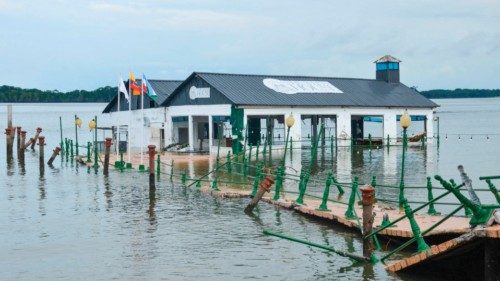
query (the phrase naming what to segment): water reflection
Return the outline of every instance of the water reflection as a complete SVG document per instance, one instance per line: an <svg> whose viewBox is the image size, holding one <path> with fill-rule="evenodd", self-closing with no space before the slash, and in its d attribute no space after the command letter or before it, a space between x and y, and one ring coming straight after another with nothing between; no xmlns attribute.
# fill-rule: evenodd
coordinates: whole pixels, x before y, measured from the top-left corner
<svg viewBox="0 0 500 281"><path fill-rule="evenodd" d="M111 185L110 180L108 176L104 176L104 186L105 190L104 194L106 201L106 211L111 211L109 210L113 207L112 202L113 193L111 190Z"/></svg>

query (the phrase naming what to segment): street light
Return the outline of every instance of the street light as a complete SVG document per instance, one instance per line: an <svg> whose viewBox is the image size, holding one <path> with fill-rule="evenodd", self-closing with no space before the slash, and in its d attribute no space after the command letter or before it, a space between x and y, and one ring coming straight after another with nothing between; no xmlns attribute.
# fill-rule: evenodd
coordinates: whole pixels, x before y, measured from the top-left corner
<svg viewBox="0 0 500 281"><path fill-rule="evenodd" d="M76 144L75 142L76 148L76 155L79 155L78 138L78 128L80 128L82 124L82 120L76 115L75 116L75 132Z"/></svg>
<svg viewBox="0 0 500 281"><path fill-rule="evenodd" d="M291 127L295 124L295 120L292 114L291 114L286 118L285 122L287 127L287 130L285 140L285 146L283 158L281 164L277 169L276 184L276 188L273 200L279 200L280 196L280 191L282 184L283 177L285 172L285 162L288 145L289 134Z"/></svg>
<svg viewBox="0 0 500 281"><path fill-rule="evenodd" d="M399 206L401 213L403 209L403 203L405 199L404 194L404 170L405 158L405 154L407 147L407 129L411 124L411 118L406 109L403 114L400 118L400 124L403 129L403 150L402 154L401 175L400 185L399 200Z"/></svg>

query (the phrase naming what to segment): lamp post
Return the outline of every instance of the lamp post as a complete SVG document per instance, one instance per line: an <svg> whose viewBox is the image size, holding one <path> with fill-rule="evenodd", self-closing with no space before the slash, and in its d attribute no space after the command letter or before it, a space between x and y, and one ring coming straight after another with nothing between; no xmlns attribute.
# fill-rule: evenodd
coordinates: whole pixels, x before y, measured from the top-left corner
<svg viewBox="0 0 500 281"><path fill-rule="evenodd" d="M94 163L93 167L97 169L98 168L97 157L97 131L96 126L97 128L97 121L96 123L97 116L94 116L96 117L89 122L89 127L91 131L94 130L93 138L94 140Z"/></svg>
<svg viewBox="0 0 500 281"><path fill-rule="evenodd" d="M80 128L82 124L82 120L76 115L75 116L75 133L76 145L75 143L76 149L76 155L79 155L78 132L78 128Z"/></svg>
<svg viewBox="0 0 500 281"><path fill-rule="evenodd" d="M285 171L285 162L289 136L290 129L294 124L295 120L293 116L293 115L290 114L286 119L287 132L286 133L285 142L284 153L283 158L281 164L277 169L276 176L276 184L275 193L273 199L275 201L280 199L280 194L282 186L283 179Z"/></svg>
<svg viewBox="0 0 500 281"><path fill-rule="evenodd" d="M401 174L399 197L399 207L401 212L403 209L403 203L405 199L404 194L404 175L405 155L407 147L407 129L411 124L411 118L406 109L400 119L400 124L403 129L403 146L402 159L401 170Z"/></svg>

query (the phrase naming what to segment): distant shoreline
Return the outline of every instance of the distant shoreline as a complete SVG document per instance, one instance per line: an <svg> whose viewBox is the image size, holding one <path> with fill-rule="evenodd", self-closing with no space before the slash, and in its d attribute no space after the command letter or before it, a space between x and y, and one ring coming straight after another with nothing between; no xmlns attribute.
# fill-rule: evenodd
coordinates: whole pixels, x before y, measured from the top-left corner
<svg viewBox="0 0 500 281"><path fill-rule="evenodd" d="M117 94L117 87L106 86L93 90L77 90L66 92L60 92L56 90L50 91L44 91L37 89L26 89L10 86L0 86L0 103L108 103ZM467 98L485 98L500 97L500 89L458 89L452 90L436 89L434 90L420 91L419 93L430 99L444 99Z"/></svg>

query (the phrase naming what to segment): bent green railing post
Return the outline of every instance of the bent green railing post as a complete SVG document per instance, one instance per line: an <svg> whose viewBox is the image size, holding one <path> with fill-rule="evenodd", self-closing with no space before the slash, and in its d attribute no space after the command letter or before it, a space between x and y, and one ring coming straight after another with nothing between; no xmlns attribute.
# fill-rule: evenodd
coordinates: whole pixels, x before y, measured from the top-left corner
<svg viewBox="0 0 500 281"><path fill-rule="evenodd" d="M352 185L351 192L348 204L348 207L345 213L345 217L348 219L353 219L357 218L357 217L354 212L354 205L355 203L358 186L358 178L356 177L355 176Z"/></svg>
<svg viewBox="0 0 500 281"><path fill-rule="evenodd" d="M330 151L332 160L332 164L334 160L334 156L333 151L334 151L333 146L334 148L333 143L334 141L333 136L333 135L331 135L330 138Z"/></svg>
<svg viewBox="0 0 500 281"><path fill-rule="evenodd" d="M160 157L160 153L158 153L157 158L156 168L156 172L158 180L160 179L161 168L160 167L161 162Z"/></svg>
<svg viewBox="0 0 500 281"><path fill-rule="evenodd" d="M370 259L347 252L339 251L332 247L322 245L308 241L299 239L285 235L280 233L276 233L269 230L264 230L263 232L264 234L274 236L288 240L315 247L325 250L333 252L341 256L350 258L356 261L366 262L370 261Z"/></svg>
<svg viewBox="0 0 500 281"><path fill-rule="evenodd" d="M213 191L220 191L220 189L218 187L217 177L214 177L213 181L212 179L211 187Z"/></svg>
<svg viewBox="0 0 500 281"><path fill-rule="evenodd" d="M171 162L170 175L170 181L174 180L173 179L174 169L174 161L172 158Z"/></svg>
<svg viewBox="0 0 500 281"><path fill-rule="evenodd" d="M228 151L226 158L227 165L226 166L228 174L231 174L232 173L232 169L231 160L230 151Z"/></svg>
<svg viewBox="0 0 500 281"><path fill-rule="evenodd" d="M64 143L65 141L65 151L66 161L70 160L69 159L69 142L68 138L65 138Z"/></svg>
<svg viewBox="0 0 500 281"><path fill-rule="evenodd" d="M466 217L471 217L473 214L471 210L471 209L466 206L464 206L464 212ZM454 180L452 179L449 180L449 181L452 187L455 188L456 188L457 185L456 184Z"/></svg>
<svg viewBox="0 0 500 281"><path fill-rule="evenodd" d="M89 163L91 162L91 142L87 142L87 158L86 162Z"/></svg>
<svg viewBox="0 0 500 281"><path fill-rule="evenodd" d="M332 180L333 184L335 184L339 193L339 197L341 197L345 192L341 185L337 182L336 178L332 175Z"/></svg>
<svg viewBox="0 0 500 281"><path fill-rule="evenodd" d="M249 163L250 164L251 164L252 152L252 150L253 146L251 145L249 145L249 155L247 161L247 167ZM248 174L248 171L247 172Z"/></svg>
<svg viewBox="0 0 500 281"><path fill-rule="evenodd" d="M277 169L275 187L275 191L273 199L275 201L280 199L280 195L283 182L284 170L284 166L282 165L280 165Z"/></svg>
<svg viewBox="0 0 500 281"><path fill-rule="evenodd" d="M414 217L414 215L408 203L406 198L404 198L403 201L403 207L406 215L410 223L411 229L415 239L416 239L418 252L422 252L427 250L431 248L426 244L426 243L421 233L420 227L418 225Z"/></svg>
<svg viewBox="0 0 500 281"><path fill-rule="evenodd" d="M97 116L94 117L95 124L94 133L95 137L94 144L94 163L93 168L97 171L98 167L99 169L98 158L98 142L97 131L98 127Z"/></svg>
<svg viewBox="0 0 500 281"><path fill-rule="evenodd" d="M371 186L375 188L376 186L376 176L372 176L371 185Z"/></svg>
<svg viewBox="0 0 500 281"><path fill-rule="evenodd" d="M427 185L428 197L428 201L432 201L434 199L432 191L432 186L431 177L427 177ZM436 209L435 211L434 203L430 203L429 206L428 212L426 212L430 215L436 215L437 213Z"/></svg>
<svg viewBox="0 0 500 281"><path fill-rule="evenodd" d="M258 163L259 161L259 153L260 143L260 139L257 143L256 153L255 156L256 154L255 159L255 163Z"/></svg>
<svg viewBox="0 0 500 281"><path fill-rule="evenodd" d="M187 180L187 174L185 170L184 170L182 174L181 175L181 182L184 186L186 184Z"/></svg>
<svg viewBox="0 0 500 281"><path fill-rule="evenodd" d="M264 142L262 153L263 165L266 166L266 158L267 144L268 146L267 142L268 142L267 134L266 132L266 136Z"/></svg>
<svg viewBox="0 0 500 281"><path fill-rule="evenodd" d="M299 184L299 195L295 202L297 202L295 203L301 205L305 202L303 202L304 197L307 187L307 185L310 175L308 171L304 171L302 178L302 179Z"/></svg>
<svg viewBox="0 0 500 281"><path fill-rule="evenodd" d="M60 115L59 119L60 138L60 147L63 151L64 153L63 139L62 124L62 118ZM63 159L63 157L60 158Z"/></svg>
<svg viewBox="0 0 500 281"><path fill-rule="evenodd" d="M483 224L487 223L490 218L493 214L494 208L489 208L485 206L475 204L463 195L462 195L458 189L454 187L439 176L437 174L434 178L442 184L445 189L453 193L458 200L466 207L467 207L471 210L473 214L471 219L469 223L471 225L476 225Z"/></svg>
<svg viewBox="0 0 500 281"><path fill-rule="evenodd" d="M498 191L491 181L490 179L486 179L486 183L487 183L490 190L494 195L498 203L500 204L500 196Z"/></svg>
<svg viewBox="0 0 500 281"><path fill-rule="evenodd" d="M318 209L318 210L323 211L329 211L329 209L327 207L327 203L329 196L330 191L330 187L332 183L332 173L330 172L327 177L325 184L325 188L323 194L322 201Z"/></svg>
<svg viewBox="0 0 500 281"><path fill-rule="evenodd" d="M72 162L74 158L74 149L73 140L69 140L70 148L70 158Z"/></svg>
<svg viewBox="0 0 500 281"><path fill-rule="evenodd" d="M253 183L251 195L249 195L253 198L256 194L258 189L262 173L262 169L263 165L262 163L258 163L256 167L256 172Z"/></svg>

